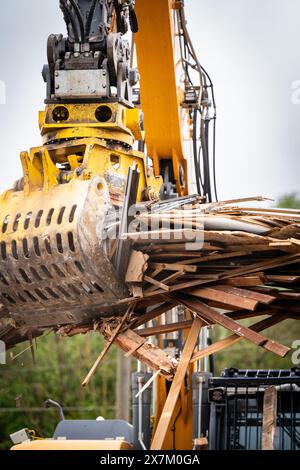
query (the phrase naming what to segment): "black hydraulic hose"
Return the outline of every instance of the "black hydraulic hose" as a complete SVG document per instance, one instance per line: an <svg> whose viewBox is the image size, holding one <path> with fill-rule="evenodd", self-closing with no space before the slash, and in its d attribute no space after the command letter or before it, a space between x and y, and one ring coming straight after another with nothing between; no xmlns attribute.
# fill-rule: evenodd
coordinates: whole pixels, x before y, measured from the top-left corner
<svg viewBox="0 0 300 470"><path fill-rule="evenodd" d="M210 161L209 142L209 130L210 120L206 120L205 123L205 137L206 149L207 169L207 180L208 194L209 202L212 202L211 180Z"/></svg>
<svg viewBox="0 0 300 470"><path fill-rule="evenodd" d="M208 139L209 135L208 130L209 132L208 125L209 121L207 120L203 120L202 118L201 127L201 140L203 151L203 155L204 177L204 192L208 199L208 202L211 202L211 198L210 177L209 159L208 148Z"/></svg>
<svg viewBox="0 0 300 470"><path fill-rule="evenodd" d="M129 11L129 15L130 27L133 34L138 33L139 29L138 19L133 6L130 6Z"/></svg>
<svg viewBox="0 0 300 470"><path fill-rule="evenodd" d="M69 0L74 10L77 17L78 22L80 30L81 40L82 43L85 43L85 30L82 16L76 0Z"/></svg>
<svg viewBox="0 0 300 470"><path fill-rule="evenodd" d="M203 190L204 186L202 176L201 162L201 158L202 148L200 143L199 147L198 156L198 167L200 182L202 190L202 194L203 192Z"/></svg>
<svg viewBox="0 0 300 470"><path fill-rule="evenodd" d="M200 82L201 89L203 89L203 78L201 66L198 59L192 42L188 31L186 25L186 20L185 15L184 8L179 9L179 13L181 21L181 26L184 33L185 39L191 51L191 54L196 63L197 68L199 72Z"/></svg>
<svg viewBox="0 0 300 470"><path fill-rule="evenodd" d="M211 90L213 106L215 114L216 116L216 104L215 97L214 86L210 76L203 66L201 64L201 68L203 72L206 76L209 82Z"/></svg>
<svg viewBox="0 0 300 470"><path fill-rule="evenodd" d="M120 5L118 0L113 0L113 2L116 14L117 30L123 34L126 34L127 30L126 26L122 18L122 9Z"/></svg>
<svg viewBox="0 0 300 470"><path fill-rule="evenodd" d="M214 187L215 199L217 203L218 201L217 180L216 171L216 117L214 118L213 131L213 177Z"/></svg>
<svg viewBox="0 0 300 470"><path fill-rule="evenodd" d="M60 5L65 18L66 19L68 20L69 24L71 24L74 36L75 42L80 42L76 23L72 14L71 14L67 4L67 0L60 0Z"/></svg>
<svg viewBox="0 0 300 470"><path fill-rule="evenodd" d="M87 20L86 24L86 28L85 32L86 34L86 38L89 39L90 37L91 28L92 22L94 15L96 7L97 1L99 0L93 0L89 14Z"/></svg>
<svg viewBox="0 0 300 470"><path fill-rule="evenodd" d="M205 131L205 122L202 118L201 120L200 133L200 139L202 148L203 160L203 179L204 187L203 192L204 190L204 195L206 198L208 194L207 175L207 167L206 150Z"/></svg>
<svg viewBox="0 0 300 470"><path fill-rule="evenodd" d="M199 195L202 195L201 187L200 182L199 166L198 159L197 138L197 116L198 110L194 110L193 121L193 150L194 162L194 166L196 181L197 191Z"/></svg>

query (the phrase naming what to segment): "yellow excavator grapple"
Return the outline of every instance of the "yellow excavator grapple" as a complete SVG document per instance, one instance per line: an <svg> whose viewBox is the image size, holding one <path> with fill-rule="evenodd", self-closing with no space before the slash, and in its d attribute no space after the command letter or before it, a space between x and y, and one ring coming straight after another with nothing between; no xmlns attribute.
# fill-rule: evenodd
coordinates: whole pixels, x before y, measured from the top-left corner
<svg viewBox="0 0 300 470"><path fill-rule="evenodd" d="M1 198L0 214L1 278L1 301L13 315L18 324L25 324L32 327L84 321L97 312L109 310L109 306L126 295L126 289L120 281L109 257L109 245L105 234L106 218L110 213L115 214L114 206L119 207L124 197L128 170L132 164L136 164L141 176L141 186L146 189L145 168L143 154L132 150L133 134L126 126L126 108L116 104L102 106L97 105L48 106L42 124L42 133L45 142L44 146L21 154L24 177L16 183L14 188L4 193ZM104 126L97 121L102 112L110 122ZM68 128L62 122L63 116L68 114ZM79 113L85 118L75 128ZM59 118L59 123L53 122Z"/></svg>

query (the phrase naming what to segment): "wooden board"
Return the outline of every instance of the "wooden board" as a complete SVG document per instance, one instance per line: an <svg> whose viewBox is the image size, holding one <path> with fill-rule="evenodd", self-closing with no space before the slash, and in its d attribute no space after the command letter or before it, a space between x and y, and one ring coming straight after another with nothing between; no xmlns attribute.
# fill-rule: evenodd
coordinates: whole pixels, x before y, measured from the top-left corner
<svg viewBox="0 0 300 470"><path fill-rule="evenodd" d="M118 346L127 353L129 352L137 359L155 371L161 371L161 374L165 376L169 380L173 379L176 369L176 361L171 359L165 352L156 346L145 343L145 339L140 336L135 332L131 330L127 330L127 331L118 335L114 342Z"/></svg>
<svg viewBox="0 0 300 470"><path fill-rule="evenodd" d="M195 353L194 354L191 360L192 363L200 360L213 354L215 354L229 347L230 347L244 339L242 337L234 334L207 347ZM256 332L264 331L264 330L281 322L289 317L285 314L278 314L271 317L267 318L251 326L250 329Z"/></svg>
<svg viewBox="0 0 300 470"><path fill-rule="evenodd" d="M274 444L276 428L277 418L277 391L275 386L270 386L264 391L263 414L262 440L262 450L274 450Z"/></svg>
<svg viewBox="0 0 300 470"><path fill-rule="evenodd" d="M241 325L230 318L212 309L194 297L190 296L183 296L180 301L195 313L207 320L220 325L238 335L263 348L276 354L281 357L285 357L288 353L290 349L274 341L269 340L264 336L251 330L251 329Z"/></svg>

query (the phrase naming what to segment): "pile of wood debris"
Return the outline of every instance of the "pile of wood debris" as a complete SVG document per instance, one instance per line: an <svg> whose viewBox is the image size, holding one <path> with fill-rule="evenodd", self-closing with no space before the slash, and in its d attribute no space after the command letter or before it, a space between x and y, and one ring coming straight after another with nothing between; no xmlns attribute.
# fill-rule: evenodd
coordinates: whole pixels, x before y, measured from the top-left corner
<svg viewBox="0 0 300 470"><path fill-rule="evenodd" d="M99 320L92 325L81 325L75 328L63 327L59 331L63 336L89 332L92 328L101 332L108 340L107 349L114 343L126 351L127 356L132 355L171 380L176 372L176 362L156 346L147 343L147 338L171 332L190 329L197 318L199 327L219 324L230 332L230 336L204 349L196 351L194 343L189 361L194 362L245 339L283 358L289 352L289 348L262 335L263 331L289 318L300 319L300 211L267 208L245 207L252 199L224 202L205 205L199 203L197 196L151 205L136 217L130 231L122 234L122 241L127 243L126 249L131 253L125 280L133 296L119 301L120 311L126 306L127 310L123 317ZM182 317L179 322L162 324L161 318L163 314L180 305L184 307ZM239 320L263 317L248 327L242 325ZM87 384L104 356L105 350L101 355L84 384Z"/></svg>
<svg viewBox="0 0 300 470"><path fill-rule="evenodd" d="M126 278L126 283L132 295L118 303L121 316L127 308L124 316L96 320L93 324L64 327L58 330L63 336L84 333L93 329L101 332L108 340L108 345L115 343L125 350L128 355L132 355L146 363L150 367L172 378L176 369L175 361L158 348L147 343L147 338L156 335L190 328L195 318L200 319L202 325L220 325L231 332L231 336L200 351L192 352L191 360L195 361L245 339L284 358L290 349L262 335L262 331L289 318L298 319L300 314L300 211L255 207L254 201L264 201L262 197L208 204L202 204L197 196L190 197L145 205L132 222L130 231L121 234L120 239L129 255ZM181 322L161 324L161 315L180 305L185 307ZM262 317L250 327L240 325L239 320ZM2 339L5 335L7 327L2 332ZM27 335L22 331L22 338ZM16 329L15 334L21 336Z"/></svg>

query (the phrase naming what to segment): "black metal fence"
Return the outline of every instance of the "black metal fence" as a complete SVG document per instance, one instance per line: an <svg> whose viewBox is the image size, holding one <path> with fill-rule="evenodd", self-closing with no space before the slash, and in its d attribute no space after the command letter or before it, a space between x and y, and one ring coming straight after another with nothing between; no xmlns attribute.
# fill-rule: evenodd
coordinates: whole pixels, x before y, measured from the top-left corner
<svg viewBox="0 0 300 470"><path fill-rule="evenodd" d="M280 371L269 370L259 371L251 371L228 369L218 378L212 378L210 382L209 398L211 403L211 411L209 431L209 443L210 449L221 450L261 450L262 444L264 390L271 385L276 387L277 393L277 423L274 444L276 450L300 450L300 370Z"/></svg>

